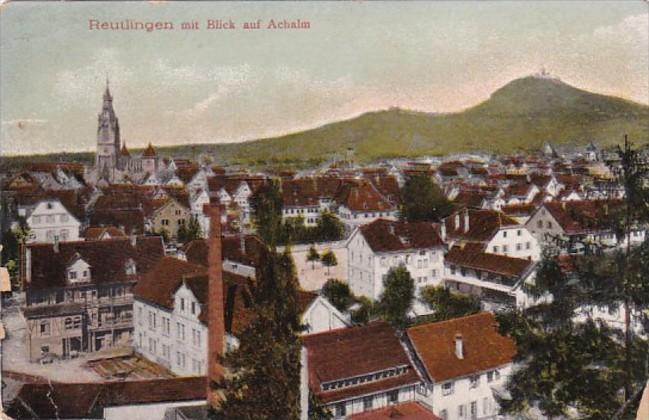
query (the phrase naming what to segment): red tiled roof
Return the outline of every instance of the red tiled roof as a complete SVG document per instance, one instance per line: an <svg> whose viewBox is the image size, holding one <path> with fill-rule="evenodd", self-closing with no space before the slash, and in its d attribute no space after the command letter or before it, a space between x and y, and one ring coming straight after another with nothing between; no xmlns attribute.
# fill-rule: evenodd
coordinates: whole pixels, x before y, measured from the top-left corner
<svg viewBox="0 0 649 420"><path fill-rule="evenodd" d="M281 185L283 204L285 208L291 207L314 206L319 205L320 198L333 198L340 187L342 183L339 179L333 178L308 178L306 179L295 179L283 181Z"/></svg>
<svg viewBox="0 0 649 420"><path fill-rule="evenodd" d="M164 255L163 243L160 237L141 237L135 238L135 247L132 243L130 238L119 238L97 241L80 241L62 242L58 244L59 252L55 252L54 245L41 243L27 245L31 253L31 281L25 283L24 288L29 289L41 289L67 286L66 271L68 262L77 254L90 265L91 277L91 283L107 283L136 280L125 273L125 265L129 258L134 260L138 276L148 272Z"/></svg>
<svg viewBox="0 0 649 420"><path fill-rule="evenodd" d="M372 183L366 180L349 181L344 184L336 198L337 203L346 207L350 210L359 212L368 211L389 211L394 210L394 205L385 198Z"/></svg>
<svg viewBox="0 0 649 420"><path fill-rule="evenodd" d="M614 224L613 222L623 203L621 200L578 200L573 201L562 202L554 201L545 203L544 206L566 233L571 234L576 234L601 230L610 230Z"/></svg>
<svg viewBox="0 0 649 420"><path fill-rule="evenodd" d="M445 258L445 262L452 264L477 270L484 271L501 275L508 277L519 277L525 274L534 264L531 260L481 252L476 252L472 249L464 249L460 246L454 246L447 254Z"/></svg>
<svg viewBox="0 0 649 420"><path fill-rule="evenodd" d="M452 238L483 242L490 240L493 236L501 227L513 226L520 225L517 221L501 212L493 210L484 210L469 209L465 210L460 210L445 219L446 227L448 236ZM469 229L465 233L465 211L468 211L469 217ZM455 216L459 214L459 224L455 227Z"/></svg>
<svg viewBox="0 0 649 420"><path fill-rule="evenodd" d="M150 302L168 309L173 309L173 295L178 288L182 284L184 276L188 278L194 276L206 275L206 267L189 263L173 257L166 256L161 259L149 272L140 279L134 289L134 295L138 298Z"/></svg>
<svg viewBox="0 0 649 420"><path fill-rule="evenodd" d="M407 333L419 358L422 362L428 375L437 382L473 374L497 367L511 362L515 354L515 344L510 338L500 335L496 328L496 321L493 314L486 312L482 312L477 314L445 321L430 323L408 328ZM463 344L463 358L459 359L455 352L455 336L461 333Z"/></svg>
<svg viewBox="0 0 649 420"><path fill-rule="evenodd" d="M379 409L367 411L362 413L354 414L349 417L350 420L388 420L392 419L423 420L441 420L441 418L437 416L431 411L417 402L411 401L394 405L390 405Z"/></svg>
<svg viewBox="0 0 649 420"><path fill-rule="evenodd" d="M257 268L262 254L266 249L264 243L256 235L245 235L245 254L241 248L240 235L231 235L222 238L222 258ZM190 242L184 245L183 250L188 261L199 265L207 266L208 245L206 239L198 239Z"/></svg>
<svg viewBox="0 0 649 420"><path fill-rule="evenodd" d="M103 411L104 407L171 402L204 400L206 396L206 377L191 377L102 383L63 383L41 384L26 384L22 386L16 399L9 408L9 415L18 418L51 418L103 418Z"/></svg>
<svg viewBox="0 0 649 420"><path fill-rule="evenodd" d="M399 366L409 366L410 362L396 335L396 330L384 321L376 321L366 325L349 327L310 335L302 337L303 344L308 349L308 363L310 379L310 384L313 390L319 390L322 382L333 381L384 370Z"/></svg>
<svg viewBox="0 0 649 420"><path fill-rule="evenodd" d="M392 221L384 219L379 219L371 223L360 227L360 232L374 252L383 252L400 251L412 249L427 249L442 246L443 242L437 232L436 226L428 222L410 222Z"/></svg>
<svg viewBox="0 0 649 420"><path fill-rule="evenodd" d="M87 227L81 236L88 240L94 240L99 239L102 235L107 234L112 238L125 237L127 236L124 231L118 228L109 226L109 227Z"/></svg>

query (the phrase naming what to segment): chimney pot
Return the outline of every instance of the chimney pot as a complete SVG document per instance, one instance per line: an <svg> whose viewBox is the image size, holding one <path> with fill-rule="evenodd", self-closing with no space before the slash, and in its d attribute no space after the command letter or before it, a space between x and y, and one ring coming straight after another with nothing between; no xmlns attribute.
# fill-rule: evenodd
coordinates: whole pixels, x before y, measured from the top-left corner
<svg viewBox="0 0 649 420"><path fill-rule="evenodd" d="M467 209L465 209L464 220L464 231L466 234L469 230L470 225L470 221L469 210Z"/></svg>
<svg viewBox="0 0 649 420"><path fill-rule="evenodd" d="M58 235L55 235L54 237L53 250L55 253L59 253L60 246L59 245L59 239Z"/></svg>
<svg viewBox="0 0 649 420"><path fill-rule="evenodd" d="M455 350L456 356L459 360L464 358L463 349L463 339L461 334L457 333L455 336Z"/></svg>

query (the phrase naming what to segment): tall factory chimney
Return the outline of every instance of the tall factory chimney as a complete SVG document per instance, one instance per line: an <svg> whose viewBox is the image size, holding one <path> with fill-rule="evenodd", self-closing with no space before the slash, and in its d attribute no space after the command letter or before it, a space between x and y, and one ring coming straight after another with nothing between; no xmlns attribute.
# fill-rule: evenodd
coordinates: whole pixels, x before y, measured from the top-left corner
<svg viewBox="0 0 649 420"><path fill-rule="evenodd" d="M220 209L218 204L210 206L210 222L208 264L208 326L207 393L208 404L215 408L219 406L221 399L219 394L214 385L222 381L224 370L220 360L225 348L224 338L225 334L223 298L224 290L222 271L222 251Z"/></svg>

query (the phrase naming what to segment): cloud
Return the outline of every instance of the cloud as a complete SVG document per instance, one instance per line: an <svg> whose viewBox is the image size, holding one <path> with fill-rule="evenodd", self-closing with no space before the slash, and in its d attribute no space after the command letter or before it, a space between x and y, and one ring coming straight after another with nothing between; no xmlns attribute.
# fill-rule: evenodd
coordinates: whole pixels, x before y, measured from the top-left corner
<svg viewBox="0 0 649 420"><path fill-rule="evenodd" d="M646 52L646 45L649 41L649 13L644 13L635 15L628 16L618 23L614 25L602 26L595 29L592 35L597 39L603 41L613 41L630 45L636 45L641 48L645 45L644 49Z"/></svg>
<svg viewBox="0 0 649 420"><path fill-rule="evenodd" d="M120 61L119 53L116 49L110 48L103 48L96 51L89 61L87 65L76 68L63 70L57 74L54 86L54 92L61 105L67 107L81 103L85 105L96 98L98 86L102 86L107 76L113 82L120 85L125 85L132 76L134 72L127 66L123 65Z"/></svg>

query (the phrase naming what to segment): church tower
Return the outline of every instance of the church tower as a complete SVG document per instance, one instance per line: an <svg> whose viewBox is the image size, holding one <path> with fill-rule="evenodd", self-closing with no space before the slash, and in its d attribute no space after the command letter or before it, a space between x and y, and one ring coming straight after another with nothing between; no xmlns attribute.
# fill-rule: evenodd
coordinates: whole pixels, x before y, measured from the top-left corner
<svg viewBox="0 0 649 420"><path fill-rule="evenodd" d="M113 181L115 176L115 170L119 168L120 134L119 123L113 108L113 100L109 88L109 83L107 79L106 88L103 97L103 103L102 108L98 116L97 141L96 166L98 177L107 181Z"/></svg>

